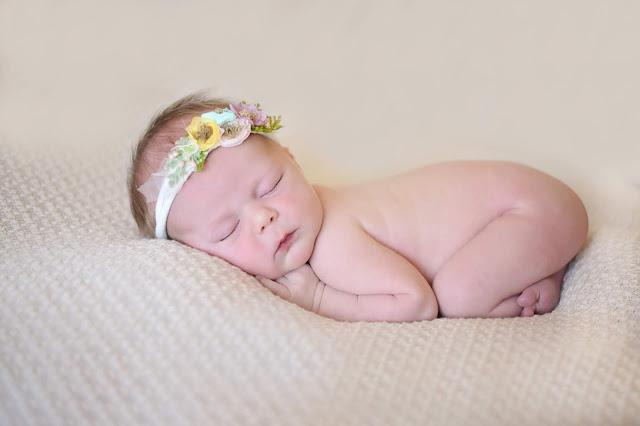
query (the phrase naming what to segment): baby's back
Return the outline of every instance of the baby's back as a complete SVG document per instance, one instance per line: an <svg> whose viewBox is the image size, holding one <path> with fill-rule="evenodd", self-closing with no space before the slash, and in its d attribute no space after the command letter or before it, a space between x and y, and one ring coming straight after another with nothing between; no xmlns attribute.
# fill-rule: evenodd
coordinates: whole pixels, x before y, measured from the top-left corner
<svg viewBox="0 0 640 426"><path fill-rule="evenodd" d="M519 205L532 202L553 203L553 197L568 190L562 183L538 171L518 164L502 162L455 162L430 165L398 176L336 189L316 187L325 209L325 226L332 226L346 216L355 219L370 236L408 259L430 282L445 261L490 222L506 211ZM322 232L317 241L317 249L332 242L323 240Z"/></svg>

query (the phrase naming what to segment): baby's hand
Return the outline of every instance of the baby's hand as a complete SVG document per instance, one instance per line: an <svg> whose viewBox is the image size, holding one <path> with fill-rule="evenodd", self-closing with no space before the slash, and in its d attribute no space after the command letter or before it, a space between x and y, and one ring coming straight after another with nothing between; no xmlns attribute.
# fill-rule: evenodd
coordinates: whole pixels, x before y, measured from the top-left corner
<svg viewBox="0 0 640 426"><path fill-rule="evenodd" d="M311 311L316 312L317 308L314 304L314 297L319 286L324 287L310 266L306 264L301 267L288 273L274 281L261 276L256 276L257 280L274 294L303 308ZM315 305L320 305L318 300Z"/></svg>

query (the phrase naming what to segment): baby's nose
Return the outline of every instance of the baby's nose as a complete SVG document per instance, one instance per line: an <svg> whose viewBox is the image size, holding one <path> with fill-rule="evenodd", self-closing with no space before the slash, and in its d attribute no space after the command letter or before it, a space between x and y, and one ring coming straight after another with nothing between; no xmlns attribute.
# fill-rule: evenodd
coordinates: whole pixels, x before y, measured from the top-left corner
<svg viewBox="0 0 640 426"><path fill-rule="evenodd" d="M257 210L254 213L254 231L259 234L263 233L268 225L272 223L277 219L278 215L276 211L272 209L264 207L255 209Z"/></svg>

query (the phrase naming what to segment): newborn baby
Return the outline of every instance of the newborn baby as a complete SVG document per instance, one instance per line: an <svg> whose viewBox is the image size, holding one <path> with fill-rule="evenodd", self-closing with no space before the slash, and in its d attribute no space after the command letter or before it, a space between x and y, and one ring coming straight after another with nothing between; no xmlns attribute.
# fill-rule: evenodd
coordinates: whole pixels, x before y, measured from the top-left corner
<svg viewBox="0 0 640 426"><path fill-rule="evenodd" d="M548 313L557 306L565 267L583 245L587 234L588 219L582 202L574 192L558 180L526 166L503 162L454 162L431 165L398 176L367 183L335 188L310 184L288 150L264 135L280 127L279 118L269 117L254 105L223 103L199 93L181 99L155 117L137 147L130 172L129 187L133 215L144 235L173 239L220 258L253 275L273 293L320 315L347 321L420 321L443 317L514 317Z"/></svg>

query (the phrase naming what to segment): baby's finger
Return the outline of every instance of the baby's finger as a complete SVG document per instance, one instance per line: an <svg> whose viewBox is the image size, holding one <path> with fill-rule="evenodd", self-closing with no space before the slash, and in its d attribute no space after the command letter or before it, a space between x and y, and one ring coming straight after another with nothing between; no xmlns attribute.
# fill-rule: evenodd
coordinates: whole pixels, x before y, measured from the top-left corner
<svg viewBox="0 0 640 426"><path fill-rule="evenodd" d="M290 284L290 278L285 275L286 276L281 276L274 281L286 287Z"/></svg>
<svg viewBox="0 0 640 426"><path fill-rule="evenodd" d="M283 285L277 282L261 276L256 276L256 279L265 287L270 290L273 294L282 298L288 300L290 295L288 289Z"/></svg>

